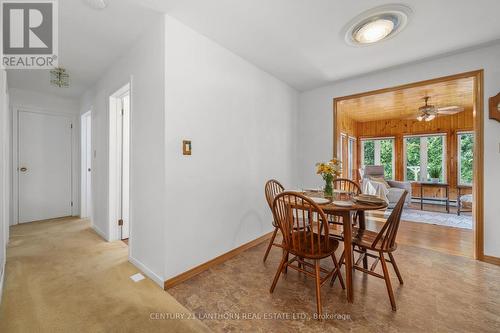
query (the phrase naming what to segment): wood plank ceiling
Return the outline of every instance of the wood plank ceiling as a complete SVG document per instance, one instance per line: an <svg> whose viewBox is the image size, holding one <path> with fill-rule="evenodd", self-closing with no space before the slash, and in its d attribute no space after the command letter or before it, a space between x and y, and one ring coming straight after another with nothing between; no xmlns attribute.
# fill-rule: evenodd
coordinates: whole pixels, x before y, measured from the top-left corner
<svg viewBox="0 0 500 333"><path fill-rule="evenodd" d="M352 120L359 122L366 122L378 120L397 119L406 119L419 115L418 108L424 105L424 97L429 96L430 98L429 103L439 108L450 106L456 106L463 107L465 111L470 111L473 107L473 78L463 78L454 80L409 88L401 90L387 92L374 95L368 95L346 100L339 101L339 107L342 112L346 112Z"/></svg>

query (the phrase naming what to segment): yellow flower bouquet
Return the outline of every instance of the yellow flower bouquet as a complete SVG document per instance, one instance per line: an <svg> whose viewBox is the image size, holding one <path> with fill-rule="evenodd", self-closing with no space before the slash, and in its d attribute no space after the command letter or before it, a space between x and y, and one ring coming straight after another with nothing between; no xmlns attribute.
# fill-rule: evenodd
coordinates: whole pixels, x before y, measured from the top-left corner
<svg viewBox="0 0 500 333"><path fill-rule="evenodd" d="M326 197L333 197L333 180L342 175L341 174L342 169L341 164L342 164L340 160L334 157L331 161L325 163L323 162L315 164L317 169L316 171L318 175L321 175L325 182L324 193Z"/></svg>

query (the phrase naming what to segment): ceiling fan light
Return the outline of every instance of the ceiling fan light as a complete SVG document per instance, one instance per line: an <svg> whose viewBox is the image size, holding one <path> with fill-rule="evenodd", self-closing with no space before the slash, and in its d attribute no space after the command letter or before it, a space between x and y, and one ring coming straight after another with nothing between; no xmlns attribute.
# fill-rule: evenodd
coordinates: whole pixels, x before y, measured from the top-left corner
<svg viewBox="0 0 500 333"><path fill-rule="evenodd" d="M424 116L423 115L419 115L416 119L419 121L423 121L424 120Z"/></svg>
<svg viewBox="0 0 500 333"><path fill-rule="evenodd" d="M428 122L433 120L433 118L434 120L436 116L433 114L429 115L428 115L425 120L426 121Z"/></svg>

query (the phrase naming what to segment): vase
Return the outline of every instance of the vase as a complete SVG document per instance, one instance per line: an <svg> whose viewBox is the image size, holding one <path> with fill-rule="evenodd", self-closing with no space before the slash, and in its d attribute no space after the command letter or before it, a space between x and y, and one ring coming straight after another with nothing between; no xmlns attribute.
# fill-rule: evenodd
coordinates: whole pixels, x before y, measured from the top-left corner
<svg viewBox="0 0 500 333"><path fill-rule="evenodd" d="M330 175L328 175L324 177L325 182L324 191L324 197L327 198L332 198L333 196L333 177Z"/></svg>

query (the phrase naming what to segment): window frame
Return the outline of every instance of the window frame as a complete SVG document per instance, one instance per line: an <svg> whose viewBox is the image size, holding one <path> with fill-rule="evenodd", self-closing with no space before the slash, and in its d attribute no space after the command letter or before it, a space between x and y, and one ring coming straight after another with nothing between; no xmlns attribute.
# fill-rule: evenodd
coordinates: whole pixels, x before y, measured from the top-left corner
<svg viewBox="0 0 500 333"><path fill-rule="evenodd" d="M342 164L343 166L344 160L344 144L347 138L347 134L345 133L340 133L339 148L338 146L337 153L337 158Z"/></svg>
<svg viewBox="0 0 500 333"><path fill-rule="evenodd" d="M462 166L461 165L461 136L464 135L472 135L473 137L473 143L475 140L475 132L473 131L457 131L456 135L457 139L457 185L460 186L472 186L474 182L468 183L462 183L461 180L461 170ZM473 152L473 162L475 158L474 154L474 150ZM474 162L473 165L474 167Z"/></svg>
<svg viewBox="0 0 500 333"><path fill-rule="evenodd" d="M427 176L428 172L428 157L427 140L423 141L425 142L422 146L422 138L428 139L426 138L438 136L443 137L442 167L443 183L448 183L448 175L446 161L447 157L448 133L444 132L443 133L435 133L413 134L403 135L403 176L404 181L416 182L414 180L407 180L407 146L406 139L411 138L420 138L420 142L419 146L420 150L420 177L417 182L428 182ZM422 170L425 170L425 176Z"/></svg>
<svg viewBox="0 0 500 333"><path fill-rule="evenodd" d="M357 138L352 136L348 136L347 140L348 140L347 156L347 160L348 168L347 177L352 180L354 179L354 169L355 163L354 165L355 160L357 144Z"/></svg>
<svg viewBox="0 0 500 333"><path fill-rule="evenodd" d="M392 140L392 154L391 159L392 177L385 179L391 180L395 180L395 148L396 136L384 136L382 137L368 137L360 138L359 140L361 144L360 151L361 149L361 160L359 164L361 168L365 168L364 159L364 143L367 141L374 141L374 165L381 165L381 141L386 140Z"/></svg>

